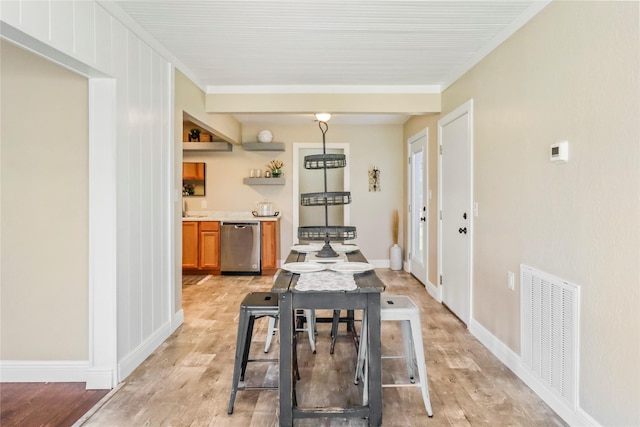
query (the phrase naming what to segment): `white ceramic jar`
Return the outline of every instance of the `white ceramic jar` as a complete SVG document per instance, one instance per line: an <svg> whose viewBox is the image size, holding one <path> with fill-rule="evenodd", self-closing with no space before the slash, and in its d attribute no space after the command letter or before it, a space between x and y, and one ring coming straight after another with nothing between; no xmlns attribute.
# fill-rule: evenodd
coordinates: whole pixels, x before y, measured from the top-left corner
<svg viewBox="0 0 640 427"><path fill-rule="evenodd" d="M267 130L262 130L258 133L257 137L259 142L264 143L268 143L272 142L273 138L271 131Z"/></svg>

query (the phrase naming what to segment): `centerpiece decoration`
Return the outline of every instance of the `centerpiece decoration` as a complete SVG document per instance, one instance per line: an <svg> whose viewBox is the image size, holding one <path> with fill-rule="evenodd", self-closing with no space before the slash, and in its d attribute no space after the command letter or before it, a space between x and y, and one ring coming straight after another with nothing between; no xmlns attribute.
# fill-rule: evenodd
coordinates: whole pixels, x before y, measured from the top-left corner
<svg viewBox="0 0 640 427"><path fill-rule="evenodd" d="M273 178L277 178L281 176L282 176L282 168L285 164L280 160L273 160L266 165L267 167L270 171Z"/></svg>

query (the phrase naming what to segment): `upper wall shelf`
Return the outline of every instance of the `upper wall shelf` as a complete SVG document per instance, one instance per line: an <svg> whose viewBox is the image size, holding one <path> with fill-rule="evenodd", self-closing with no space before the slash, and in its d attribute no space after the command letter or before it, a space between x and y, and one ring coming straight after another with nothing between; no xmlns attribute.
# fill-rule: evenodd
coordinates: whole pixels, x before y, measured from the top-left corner
<svg viewBox="0 0 640 427"><path fill-rule="evenodd" d="M232 145L226 142L183 142L183 150L186 151L232 151Z"/></svg>
<svg viewBox="0 0 640 427"><path fill-rule="evenodd" d="M276 142L265 143L255 142L246 142L242 144L244 150L249 151L285 151L285 144Z"/></svg>
<svg viewBox="0 0 640 427"><path fill-rule="evenodd" d="M232 151L232 144L231 144L216 133L210 126L194 117L188 113L183 111L183 151ZM189 132L192 129L198 129L200 132L200 137L199 141L190 141Z"/></svg>

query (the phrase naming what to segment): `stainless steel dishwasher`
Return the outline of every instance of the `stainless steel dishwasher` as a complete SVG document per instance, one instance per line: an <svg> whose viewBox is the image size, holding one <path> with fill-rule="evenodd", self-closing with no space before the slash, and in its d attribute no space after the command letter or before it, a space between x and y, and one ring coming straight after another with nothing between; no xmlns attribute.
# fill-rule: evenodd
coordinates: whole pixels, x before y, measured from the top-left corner
<svg viewBox="0 0 640 427"><path fill-rule="evenodd" d="M260 274L261 270L260 254L261 250L260 229L259 222L228 222L224 221L221 226L221 274Z"/></svg>

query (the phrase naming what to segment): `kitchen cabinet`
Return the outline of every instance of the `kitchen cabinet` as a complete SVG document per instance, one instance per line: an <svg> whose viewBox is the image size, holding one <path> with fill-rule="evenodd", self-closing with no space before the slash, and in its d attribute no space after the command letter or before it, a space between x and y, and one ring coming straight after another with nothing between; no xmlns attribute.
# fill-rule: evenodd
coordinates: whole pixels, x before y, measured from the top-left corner
<svg viewBox="0 0 640 427"><path fill-rule="evenodd" d="M183 180L190 180L203 181L205 178L205 163L193 163L183 162Z"/></svg>
<svg viewBox="0 0 640 427"><path fill-rule="evenodd" d="M220 222L200 222L199 234L200 248L199 267L203 269L220 269Z"/></svg>
<svg viewBox="0 0 640 427"><path fill-rule="evenodd" d="M182 264L183 272L198 274L204 273L211 274L220 274L220 223L217 221L184 221L182 226L183 232L183 249Z"/></svg>
<svg viewBox="0 0 640 427"><path fill-rule="evenodd" d="M278 269L277 262L280 251L280 221L261 221L261 263L262 275L272 275L276 273Z"/></svg>
<svg viewBox="0 0 640 427"><path fill-rule="evenodd" d="M190 222L182 222L182 269L198 269L198 222Z"/></svg>

